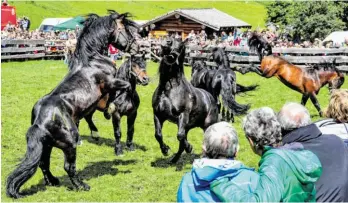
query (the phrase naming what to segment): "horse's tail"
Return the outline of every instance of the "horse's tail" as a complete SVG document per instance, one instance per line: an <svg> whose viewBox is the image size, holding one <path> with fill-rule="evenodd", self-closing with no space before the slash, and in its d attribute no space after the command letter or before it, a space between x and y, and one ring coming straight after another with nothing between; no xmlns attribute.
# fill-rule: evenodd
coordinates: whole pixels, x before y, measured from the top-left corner
<svg viewBox="0 0 348 203"><path fill-rule="evenodd" d="M250 106L249 104L245 105L239 104L235 101L235 97L234 96L237 92L236 82L232 79L234 78L225 78L221 85L221 93L223 104L224 106L232 111L234 115L239 115L244 114L249 110Z"/></svg>
<svg viewBox="0 0 348 203"><path fill-rule="evenodd" d="M248 91L252 91L256 89L259 85L256 85L244 86L237 83L236 86L236 94L243 93Z"/></svg>
<svg viewBox="0 0 348 203"><path fill-rule="evenodd" d="M272 50L271 46L262 36L257 34L258 33L253 33L249 39L248 40L248 44L249 48L252 52L256 52L258 55L261 62L263 57L264 57L265 53L267 53L267 55L271 55L272 54Z"/></svg>
<svg viewBox="0 0 348 203"><path fill-rule="evenodd" d="M34 125L30 127L28 131L26 136L27 140L27 150L24 158L17 168L11 173L7 179L6 188L6 193L8 197L15 198L20 198L19 190L22 185L29 179L33 176L39 166L39 162L43 151L43 144L41 140L45 133L40 129L38 125L34 124Z"/></svg>

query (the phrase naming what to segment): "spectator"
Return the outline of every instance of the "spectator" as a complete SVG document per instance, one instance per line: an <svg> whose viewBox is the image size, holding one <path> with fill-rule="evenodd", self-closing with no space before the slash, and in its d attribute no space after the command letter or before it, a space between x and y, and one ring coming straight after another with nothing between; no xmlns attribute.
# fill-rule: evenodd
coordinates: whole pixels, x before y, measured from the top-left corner
<svg viewBox="0 0 348 203"><path fill-rule="evenodd" d="M322 134L316 125L311 123L310 115L307 109L302 105L295 103L289 103L284 105L278 115L278 119L282 126L283 134L283 144L300 143L305 149L314 153L319 159L323 168L323 173L319 180L315 184L317 192L316 197L316 201L321 202L348 202L348 149L340 138L331 134Z"/></svg>
<svg viewBox="0 0 348 203"><path fill-rule="evenodd" d="M177 195L177 202L221 202L210 190L209 187L210 183L217 179L225 177L229 183L234 184L243 189L254 189L254 184L255 186L258 179L257 174L250 168L245 167L240 161L235 160L239 147L239 143L237 133L233 127L228 122L220 122L209 127L204 134L203 149L203 158L194 161L192 170L188 173L185 174L180 184Z"/></svg>
<svg viewBox="0 0 348 203"><path fill-rule="evenodd" d="M206 41L207 39L207 35L204 30L201 30L200 37L201 42L202 41Z"/></svg>
<svg viewBox="0 0 348 203"><path fill-rule="evenodd" d="M321 172L321 166L317 157L311 152L307 150L303 150L302 146L296 143L287 145L281 147L282 140L281 131L281 127L273 110L267 107L251 111L245 118L243 122L243 128L250 145L254 152L262 157L259 166L259 178L255 189L250 189L246 190L226 181L226 178L222 178L214 182L211 187L212 191L223 201L234 202L294 202L315 201L315 189L314 184L320 176Z"/></svg>
<svg viewBox="0 0 348 203"><path fill-rule="evenodd" d="M213 35L212 40L216 41L220 38L218 37L216 32L213 32Z"/></svg>
<svg viewBox="0 0 348 203"><path fill-rule="evenodd" d="M182 39L181 34L180 36L178 32L177 31L174 38L177 39Z"/></svg>
<svg viewBox="0 0 348 203"><path fill-rule="evenodd" d="M230 45L234 45L233 44L234 37L232 32L229 32L229 37L228 35L227 41L228 41Z"/></svg>
<svg viewBox="0 0 348 203"><path fill-rule="evenodd" d="M226 33L227 32L222 32L221 37L221 41L223 42L227 41L228 37Z"/></svg>
<svg viewBox="0 0 348 203"><path fill-rule="evenodd" d="M330 100L329 105L324 113L325 117L327 117L327 119L322 120L315 123L320 130L323 134L334 134L341 138L348 146L348 90L346 89L337 89L332 92Z"/></svg>
<svg viewBox="0 0 348 203"><path fill-rule="evenodd" d="M24 17L22 21L22 27L24 31L28 31L30 26L29 21L27 18L28 17Z"/></svg>
<svg viewBox="0 0 348 203"><path fill-rule="evenodd" d="M192 41L194 40L196 35L195 36L194 30L191 30L191 31L188 36L189 40Z"/></svg>

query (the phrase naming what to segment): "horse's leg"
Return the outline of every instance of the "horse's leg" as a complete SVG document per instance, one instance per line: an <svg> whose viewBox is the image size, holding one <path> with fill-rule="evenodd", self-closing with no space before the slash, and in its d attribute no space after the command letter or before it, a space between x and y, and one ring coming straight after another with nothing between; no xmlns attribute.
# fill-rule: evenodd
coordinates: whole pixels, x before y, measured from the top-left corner
<svg viewBox="0 0 348 203"><path fill-rule="evenodd" d="M91 188L81 180L80 179L76 172L76 147L70 146L65 148L64 147L63 151L65 155L65 159L64 168L66 172L67 172L70 179L75 188L78 189L88 190Z"/></svg>
<svg viewBox="0 0 348 203"><path fill-rule="evenodd" d="M187 124L189 119L189 115L185 113L181 113L179 117L178 124L178 131L177 138L179 141L179 147L178 151L173 158L172 157L171 163L176 163L179 159L184 150L186 150L190 152L192 151L192 146L188 145L186 134L187 134L186 127ZM186 145L188 146L185 146Z"/></svg>
<svg viewBox="0 0 348 203"><path fill-rule="evenodd" d="M108 120L111 118L111 114L116 110L116 105L112 102L114 101L116 96L116 92L112 92L114 93L109 93L109 97L107 101L106 100L106 104L103 112L105 118Z"/></svg>
<svg viewBox="0 0 348 203"><path fill-rule="evenodd" d="M134 151L133 139L134 131L134 125L137 115L137 110L135 110L135 112L127 116L127 139L126 144L127 148L131 151Z"/></svg>
<svg viewBox="0 0 348 203"><path fill-rule="evenodd" d="M309 98L309 95L304 93L302 96L301 103L304 107L305 106Z"/></svg>
<svg viewBox="0 0 348 203"><path fill-rule="evenodd" d="M114 130L115 144L114 153L115 151L116 156L123 154L122 146L120 141L121 137L120 120L121 118L118 112L114 112L112 115L112 121Z"/></svg>
<svg viewBox="0 0 348 203"><path fill-rule="evenodd" d="M92 118L95 111L94 109L94 111L84 117L86 121L88 124L89 128L91 132L91 137L95 140L99 140L99 135L98 130L93 121Z"/></svg>
<svg viewBox="0 0 348 203"><path fill-rule="evenodd" d="M314 93L313 92L310 96L310 98L312 102L316 108L319 113L320 117L322 117L322 113L319 102L318 101L316 97L316 94Z"/></svg>
<svg viewBox="0 0 348 203"><path fill-rule="evenodd" d="M155 132L155 137L159 144L161 149L162 154L165 156L169 155L168 154L169 149L170 149L163 141L162 129L164 120L160 119L155 113L154 115Z"/></svg>
<svg viewBox="0 0 348 203"><path fill-rule="evenodd" d="M225 112L225 108L223 104L222 106L221 115L222 117L222 121L226 121Z"/></svg>
<svg viewBox="0 0 348 203"><path fill-rule="evenodd" d="M52 146L48 145L43 145L43 151L39 165L42 171L46 185L55 186L59 185L59 181L58 178L54 177L50 171L50 157L52 149Z"/></svg>

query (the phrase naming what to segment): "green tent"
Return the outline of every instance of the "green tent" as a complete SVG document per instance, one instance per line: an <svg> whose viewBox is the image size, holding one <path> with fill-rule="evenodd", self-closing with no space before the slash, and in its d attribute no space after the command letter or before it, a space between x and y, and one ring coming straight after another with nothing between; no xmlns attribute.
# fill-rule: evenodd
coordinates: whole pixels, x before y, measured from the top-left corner
<svg viewBox="0 0 348 203"><path fill-rule="evenodd" d="M71 30L76 28L76 24L77 25L81 28L83 27L83 24L85 20L86 19L80 16L78 16L65 22L59 24L53 27L53 30L64 30L71 29Z"/></svg>

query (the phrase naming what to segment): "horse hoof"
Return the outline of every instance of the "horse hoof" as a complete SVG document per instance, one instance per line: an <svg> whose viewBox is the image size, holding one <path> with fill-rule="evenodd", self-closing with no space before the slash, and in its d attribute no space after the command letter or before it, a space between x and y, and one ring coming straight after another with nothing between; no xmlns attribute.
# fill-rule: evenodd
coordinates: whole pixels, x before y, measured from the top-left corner
<svg viewBox="0 0 348 203"><path fill-rule="evenodd" d="M50 186L59 186L60 184L60 183L59 179L55 177L51 177L49 180L45 180L45 185Z"/></svg>
<svg viewBox="0 0 348 203"><path fill-rule="evenodd" d="M115 148L115 152L116 156L119 156L123 154L122 146L116 146Z"/></svg>
<svg viewBox="0 0 348 203"><path fill-rule="evenodd" d="M181 156L176 156L176 155L170 160L170 164L176 164L178 161L180 157Z"/></svg>
<svg viewBox="0 0 348 203"><path fill-rule="evenodd" d="M107 112L109 111L105 111L103 112L104 114L104 118L108 120L112 119L111 118L111 115Z"/></svg>
<svg viewBox="0 0 348 203"><path fill-rule="evenodd" d="M193 149L192 145L188 144L190 145L186 147L185 150L186 153L191 153Z"/></svg>
<svg viewBox="0 0 348 203"><path fill-rule="evenodd" d="M129 145L127 142L126 146L129 151L135 151L135 148L133 143L129 143Z"/></svg>
<svg viewBox="0 0 348 203"><path fill-rule="evenodd" d="M166 145L162 148L161 149L162 153L164 156L168 156L170 148L170 147Z"/></svg>
<svg viewBox="0 0 348 203"><path fill-rule="evenodd" d="M96 140L97 141L98 141L100 136L99 135L98 131L91 131L91 135L92 139Z"/></svg>

